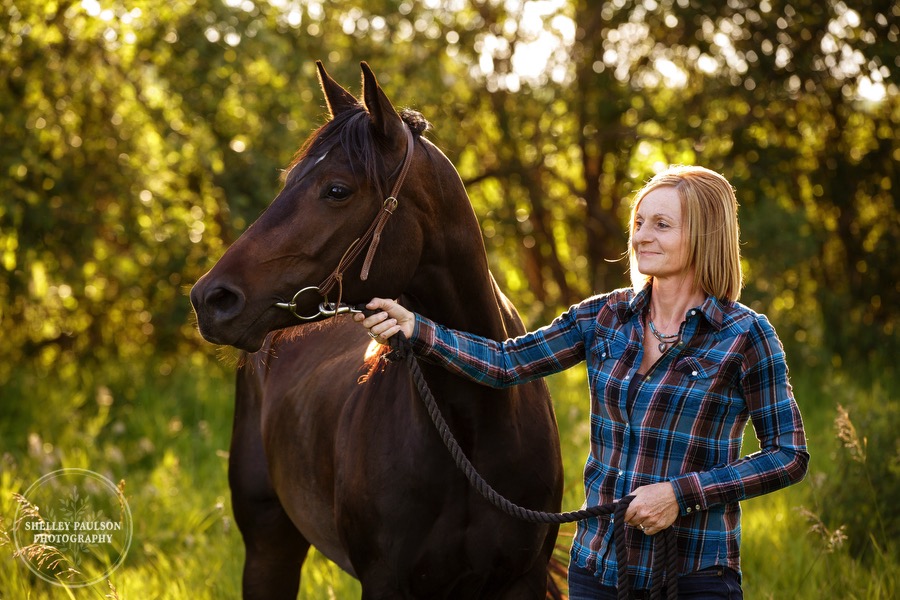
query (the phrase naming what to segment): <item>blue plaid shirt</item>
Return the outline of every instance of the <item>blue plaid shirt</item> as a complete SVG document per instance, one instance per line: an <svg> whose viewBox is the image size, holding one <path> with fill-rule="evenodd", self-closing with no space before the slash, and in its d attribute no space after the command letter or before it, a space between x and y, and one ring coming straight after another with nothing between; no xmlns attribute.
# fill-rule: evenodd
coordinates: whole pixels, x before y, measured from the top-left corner
<svg viewBox="0 0 900 600"><path fill-rule="evenodd" d="M638 487L668 480L673 485L681 512L674 524L682 574L721 564L740 572L740 501L771 492L802 480L807 470L808 456L800 413L792 393L783 347L767 318L736 302L723 302L709 296L700 306L687 311L680 338L638 382L632 405L627 403L628 391L642 361L644 332L641 315L649 303L649 287L638 293L629 288L586 299L555 319L549 326L502 343L447 329L417 314L412 344L417 354L465 377L493 387L511 386L552 374L586 360L591 402L591 445L584 469L585 506L607 503L625 496ZM616 586L617 568L610 517L579 522L571 550L572 562L597 574L602 585ZM635 588L648 589L652 557L652 538L629 526L627 538ZM751 419L762 450L746 457L739 456L746 420Z"/></svg>

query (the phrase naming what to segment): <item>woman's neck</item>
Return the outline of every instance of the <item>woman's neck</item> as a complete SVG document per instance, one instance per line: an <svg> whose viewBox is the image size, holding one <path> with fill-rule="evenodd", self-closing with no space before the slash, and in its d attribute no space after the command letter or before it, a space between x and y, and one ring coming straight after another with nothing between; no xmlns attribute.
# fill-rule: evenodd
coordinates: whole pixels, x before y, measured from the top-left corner
<svg viewBox="0 0 900 600"><path fill-rule="evenodd" d="M670 278L662 279L654 278L652 282L652 289L649 307L650 318L658 330L666 333L670 333L678 330L688 310L701 304L706 299L706 294L699 288L694 285L692 276L686 276L676 279Z"/></svg>

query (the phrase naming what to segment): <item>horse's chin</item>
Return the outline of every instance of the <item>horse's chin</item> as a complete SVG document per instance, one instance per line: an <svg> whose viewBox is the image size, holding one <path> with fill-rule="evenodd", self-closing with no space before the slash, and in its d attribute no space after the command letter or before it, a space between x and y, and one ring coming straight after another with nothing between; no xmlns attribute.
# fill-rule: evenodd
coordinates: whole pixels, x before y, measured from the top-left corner
<svg viewBox="0 0 900 600"><path fill-rule="evenodd" d="M221 346L229 346L250 353L255 353L261 349L270 333L279 330L296 325L296 320L277 312L267 311L244 326L234 323L229 324L205 323L203 319L198 320L200 335L208 342Z"/></svg>
<svg viewBox="0 0 900 600"><path fill-rule="evenodd" d="M240 339L233 343L228 345L251 354L259 351L262 347L265 340L265 335L264 337L245 340L244 339Z"/></svg>
<svg viewBox="0 0 900 600"><path fill-rule="evenodd" d="M250 353L257 352L262 346L265 339L265 334L261 337L253 336L254 337L243 336L235 337L223 332L216 332L216 333L205 331L201 328L200 333L204 340L212 344L222 347L232 347Z"/></svg>

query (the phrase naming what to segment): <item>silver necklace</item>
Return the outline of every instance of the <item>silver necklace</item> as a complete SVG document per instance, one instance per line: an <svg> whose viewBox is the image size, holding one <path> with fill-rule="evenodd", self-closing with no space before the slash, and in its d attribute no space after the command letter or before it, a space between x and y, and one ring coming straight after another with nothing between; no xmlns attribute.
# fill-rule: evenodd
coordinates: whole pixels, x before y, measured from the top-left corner
<svg viewBox="0 0 900 600"><path fill-rule="evenodd" d="M658 331L648 315L648 321L651 332L658 341L658 349L662 354L666 351L668 344L674 343L679 337L681 333L667 334L663 334Z"/></svg>

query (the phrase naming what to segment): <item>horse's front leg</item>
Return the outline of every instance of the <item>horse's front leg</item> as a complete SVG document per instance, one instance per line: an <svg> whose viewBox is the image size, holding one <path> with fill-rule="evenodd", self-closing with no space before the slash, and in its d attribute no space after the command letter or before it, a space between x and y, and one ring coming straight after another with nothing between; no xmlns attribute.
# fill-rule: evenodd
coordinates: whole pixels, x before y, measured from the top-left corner
<svg viewBox="0 0 900 600"><path fill-rule="evenodd" d="M243 599L248 600L295 600L298 594L301 568L310 545L295 527L282 507L269 478L260 427L260 403L259 392L253 380L253 374L243 368L238 371L236 396L235 417L229 461L229 476L235 520L242 534L246 553L242 581Z"/></svg>
<svg viewBox="0 0 900 600"><path fill-rule="evenodd" d="M276 500L274 502L252 501L249 506L253 514L248 518L238 521L246 551L242 581L242 592L244 600L295 600L298 594L301 568L310 545L295 528Z"/></svg>

